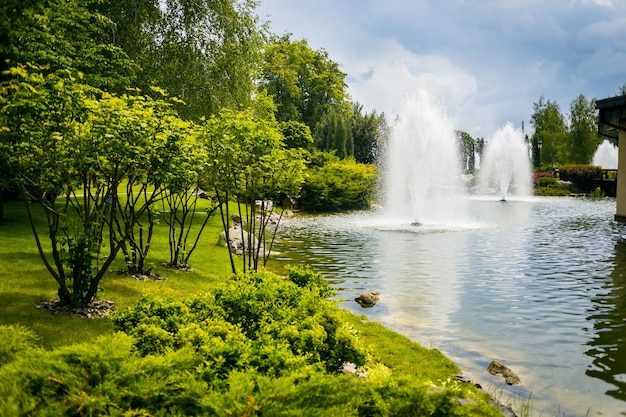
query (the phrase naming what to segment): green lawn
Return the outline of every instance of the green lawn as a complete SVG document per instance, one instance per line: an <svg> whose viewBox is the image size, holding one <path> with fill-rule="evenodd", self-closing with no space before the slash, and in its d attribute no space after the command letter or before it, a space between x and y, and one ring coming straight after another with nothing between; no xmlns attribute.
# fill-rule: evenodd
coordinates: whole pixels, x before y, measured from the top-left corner
<svg viewBox="0 0 626 417"><path fill-rule="evenodd" d="M53 315L36 307L41 301L56 299L57 284L45 267L38 254L32 232L26 216L23 202L8 202L5 207L7 220L0 222L0 312L0 324L21 324L34 330L41 338L41 343L48 348L90 339L104 333L114 331L109 319L88 320L67 314ZM134 304L140 297L145 296L167 300L183 299L201 293L207 292L230 274L230 264L226 248L217 245L217 237L222 228L219 218L215 217L210 221L192 258L193 271L189 272L164 268L160 264L170 258L167 237L167 225L161 221L148 257L154 265L154 273L168 277L165 281L139 281L131 277L110 271L101 282L102 291L97 299L113 301L120 309ZM113 264L112 270L124 269L123 257L120 253ZM46 244L45 225L42 221L39 231L42 236L42 241Z"/></svg>

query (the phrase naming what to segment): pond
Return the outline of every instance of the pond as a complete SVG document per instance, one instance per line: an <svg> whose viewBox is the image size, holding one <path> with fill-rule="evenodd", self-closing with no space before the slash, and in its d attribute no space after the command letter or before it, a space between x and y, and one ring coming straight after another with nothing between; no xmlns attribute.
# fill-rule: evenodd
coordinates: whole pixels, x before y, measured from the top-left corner
<svg viewBox="0 0 626 417"><path fill-rule="evenodd" d="M336 215L297 215L281 223L275 265L307 263L325 275L336 288L345 308L365 315L425 346L439 349L456 362L470 378L502 401L512 403L516 408L531 402L534 415L601 416L626 415L626 226L613 221L616 203L613 199L553 198L545 197L502 202L488 197L468 200L466 218L443 226L416 226L391 224L381 213L365 212ZM522 386L511 387L486 372L487 364L496 358L513 369L521 378ZM363 291L379 291L382 299L373 308L363 309L352 300Z"/></svg>

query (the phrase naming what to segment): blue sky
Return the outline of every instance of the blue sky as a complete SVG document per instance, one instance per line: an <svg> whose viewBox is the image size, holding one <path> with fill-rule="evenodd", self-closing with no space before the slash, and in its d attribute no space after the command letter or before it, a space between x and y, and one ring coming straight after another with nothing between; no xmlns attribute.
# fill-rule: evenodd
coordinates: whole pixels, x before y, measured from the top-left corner
<svg viewBox="0 0 626 417"><path fill-rule="evenodd" d="M262 0L257 10L262 19L270 20L273 32L279 35L292 32L294 39L306 39L313 49L325 49L346 74L352 100L360 102L367 111L375 110L391 116L399 112L405 96L420 88L427 91L443 104L456 127L478 137L488 137L509 121L519 128L523 120L528 131L533 104L541 96L556 101L567 118L571 101L581 93L589 99L615 96L626 81L626 0L332 0Z"/></svg>

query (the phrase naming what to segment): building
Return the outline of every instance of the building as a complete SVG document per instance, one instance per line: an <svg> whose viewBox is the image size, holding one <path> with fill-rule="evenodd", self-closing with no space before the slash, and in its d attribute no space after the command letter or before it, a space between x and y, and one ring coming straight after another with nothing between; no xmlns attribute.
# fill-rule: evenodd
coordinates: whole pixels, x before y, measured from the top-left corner
<svg viewBox="0 0 626 417"><path fill-rule="evenodd" d="M598 120L598 128L599 134L608 138L618 145L618 169L616 189L616 208L615 221L626 222L626 95L622 95L596 101L596 107L599 111Z"/></svg>

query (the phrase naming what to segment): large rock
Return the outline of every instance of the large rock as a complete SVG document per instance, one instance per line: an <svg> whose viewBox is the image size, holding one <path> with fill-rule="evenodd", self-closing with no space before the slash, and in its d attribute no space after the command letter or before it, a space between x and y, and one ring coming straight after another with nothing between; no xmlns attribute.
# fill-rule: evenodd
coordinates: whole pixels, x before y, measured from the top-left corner
<svg viewBox="0 0 626 417"><path fill-rule="evenodd" d="M230 228L228 230L228 247L231 252L241 256L245 250L249 249L251 244L253 249L258 247L259 242L253 234L251 237L251 242L249 242L249 233L244 230L242 240L242 232L240 224L235 224ZM218 245L226 245L226 232L222 231L219 235L218 240ZM261 253L265 253L264 248L261 246Z"/></svg>
<svg viewBox="0 0 626 417"><path fill-rule="evenodd" d="M354 299L361 307L365 308L369 308L374 306L380 299L380 293L376 291L372 291L361 294Z"/></svg>
<svg viewBox="0 0 626 417"><path fill-rule="evenodd" d="M498 360L494 360L488 365L487 370L490 374L495 375L499 374L504 377L505 381L508 385L520 385L521 381L519 377L508 367L504 365Z"/></svg>

